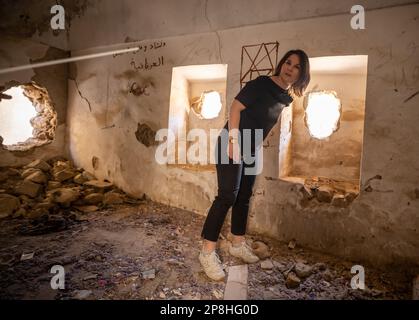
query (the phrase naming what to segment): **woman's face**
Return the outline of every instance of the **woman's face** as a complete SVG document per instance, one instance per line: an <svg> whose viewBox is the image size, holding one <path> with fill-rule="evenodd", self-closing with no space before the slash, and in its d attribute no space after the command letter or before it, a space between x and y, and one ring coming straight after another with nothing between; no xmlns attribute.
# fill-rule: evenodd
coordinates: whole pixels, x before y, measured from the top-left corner
<svg viewBox="0 0 419 320"><path fill-rule="evenodd" d="M294 84L299 78L301 70L300 61L299 56L295 54L291 54L283 64L281 67L280 76L283 80L286 83L290 85Z"/></svg>

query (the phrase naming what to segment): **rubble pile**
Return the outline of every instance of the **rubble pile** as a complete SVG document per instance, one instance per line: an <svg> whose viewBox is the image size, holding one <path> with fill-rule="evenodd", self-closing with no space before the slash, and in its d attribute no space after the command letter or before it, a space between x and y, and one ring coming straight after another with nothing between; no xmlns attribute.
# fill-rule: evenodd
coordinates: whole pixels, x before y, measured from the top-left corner
<svg viewBox="0 0 419 320"><path fill-rule="evenodd" d="M308 206L311 201L315 199L317 204L320 203L328 203L335 207L339 207L341 208L348 207L357 196L359 192L358 187L352 183L339 181L321 177L317 177L315 178L309 178L305 179L304 183L299 189L301 197L300 201L300 205L304 207Z"/></svg>
<svg viewBox="0 0 419 320"><path fill-rule="evenodd" d="M97 180L94 175L80 168L75 168L69 160L60 157L46 161L38 159L23 167L6 167L0 168L0 219L8 218L17 219L26 219L30 221L30 225L22 226L21 232L25 234L39 234L66 229L71 221L83 220L83 214L97 211L110 205L127 203L135 203L135 200L116 188L111 182Z"/></svg>

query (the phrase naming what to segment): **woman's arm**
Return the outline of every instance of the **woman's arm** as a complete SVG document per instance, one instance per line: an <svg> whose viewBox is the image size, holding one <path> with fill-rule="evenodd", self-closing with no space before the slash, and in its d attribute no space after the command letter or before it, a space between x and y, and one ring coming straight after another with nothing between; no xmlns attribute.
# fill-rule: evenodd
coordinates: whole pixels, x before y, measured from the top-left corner
<svg viewBox="0 0 419 320"><path fill-rule="evenodd" d="M229 122L228 120L229 126L229 133L228 154L229 158L233 159L239 162L240 154L238 147L238 138L240 118L240 112L246 108L239 100L234 99L230 109Z"/></svg>
<svg viewBox="0 0 419 320"><path fill-rule="evenodd" d="M229 136L233 137L234 139L238 139L238 131L240 120L240 112L245 109L245 106L239 101L235 99L234 99L230 109L229 121ZM235 129L237 130L232 130Z"/></svg>

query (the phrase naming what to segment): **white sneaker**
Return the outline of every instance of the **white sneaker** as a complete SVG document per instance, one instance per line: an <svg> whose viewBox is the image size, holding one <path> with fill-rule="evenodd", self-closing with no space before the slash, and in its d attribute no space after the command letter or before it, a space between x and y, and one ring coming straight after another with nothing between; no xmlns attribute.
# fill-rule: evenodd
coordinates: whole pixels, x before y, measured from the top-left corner
<svg viewBox="0 0 419 320"><path fill-rule="evenodd" d="M253 253L251 248L249 247L245 241L243 241L241 245L237 247L233 246L230 242L229 249L229 253L233 256L242 259L244 262L249 263L255 263L259 261L259 258Z"/></svg>
<svg viewBox="0 0 419 320"><path fill-rule="evenodd" d="M211 253L205 254L201 251L199 255L199 260L206 274L210 279L218 281L223 279L225 277L225 273L218 255L217 254L214 249Z"/></svg>

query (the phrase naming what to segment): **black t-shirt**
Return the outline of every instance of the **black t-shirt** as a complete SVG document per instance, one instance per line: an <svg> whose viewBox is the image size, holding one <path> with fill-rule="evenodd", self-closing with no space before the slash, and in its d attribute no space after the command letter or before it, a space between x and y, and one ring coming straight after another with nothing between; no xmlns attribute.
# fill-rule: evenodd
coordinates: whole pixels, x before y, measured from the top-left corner
<svg viewBox="0 0 419 320"><path fill-rule="evenodd" d="M243 129L263 129L263 140L264 140L277 121L284 107L288 106L292 103L293 99L288 93L288 91L280 87L268 76L259 76L259 77L246 83L246 84L237 95L235 98L243 104L246 108L240 112L240 118L239 129L243 137ZM252 153L255 149L254 141L254 130L251 130L252 134ZM228 121L225 126L228 131Z"/></svg>

